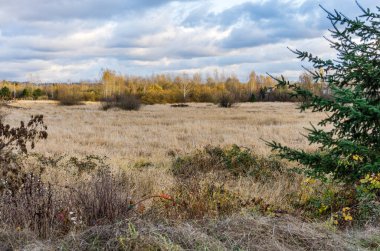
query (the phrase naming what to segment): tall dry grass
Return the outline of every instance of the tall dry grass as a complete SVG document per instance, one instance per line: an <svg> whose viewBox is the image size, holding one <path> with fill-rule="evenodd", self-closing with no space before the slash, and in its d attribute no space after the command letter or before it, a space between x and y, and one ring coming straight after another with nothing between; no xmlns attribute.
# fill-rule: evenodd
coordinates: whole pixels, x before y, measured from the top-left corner
<svg viewBox="0 0 380 251"><path fill-rule="evenodd" d="M0 249L69 250L139 250L143 249L160 250L348 250L375 247L379 247L378 229L363 238L364 231L354 237L342 232L335 233L319 223L307 223L298 217L302 215L294 205L298 199L303 177L297 174L288 172L287 164L269 158L269 150L261 139L279 141L291 146L310 150L306 140L300 134L310 121L316 123L324 114L297 113L294 103L243 104L227 109L210 104L192 104L188 107L178 108L163 105L145 106L139 111L110 110L106 112L99 110L100 103L88 103L83 106L62 107L55 103L23 101L13 105L26 109L6 109L8 122L15 125L32 114L43 113L49 129L49 138L42 144L37 145L32 157L35 169L41 164L49 166L40 178L25 189L36 188L33 194L26 192L20 194L18 211L13 209L11 203L4 203L16 198L4 197L0 209L2 213L0 236ZM135 202L153 195L170 198L167 202L156 199L145 200L139 208ZM244 148L224 147L235 144L246 146L249 151ZM97 172L95 167L105 167L105 172ZM108 158L91 157L95 154ZM112 172L107 171L110 162Z"/></svg>
<svg viewBox="0 0 380 251"><path fill-rule="evenodd" d="M44 114L46 123L49 127L49 138L45 144L37 146L36 151L45 154L87 155L92 154L109 157L112 164L122 167L126 167L136 162L168 163L171 158L169 153L181 154L190 152L195 149L202 148L207 145L219 145L223 146L235 144L251 148L257 155L270 155L270 150L261 139L270 140L275 140L293 147L302 148L307 150L311 149L307 141L300 133L305 132L304 128L311 122L315 124L326 114L308 113L300 113L295 109L297 104L289 103L264 103L242 104L230 109L224 109L212 104L197 104L191 103L189 107L183 108L176 108L169 105L157 105L145 106L139 111L133 111L111 110L106 112L99 110L100 103L88 103L84 106L57 106L54 102L18 101L15 105L29 109L8 110L9 115L7 119L14 125L36 113Z"/></svg>

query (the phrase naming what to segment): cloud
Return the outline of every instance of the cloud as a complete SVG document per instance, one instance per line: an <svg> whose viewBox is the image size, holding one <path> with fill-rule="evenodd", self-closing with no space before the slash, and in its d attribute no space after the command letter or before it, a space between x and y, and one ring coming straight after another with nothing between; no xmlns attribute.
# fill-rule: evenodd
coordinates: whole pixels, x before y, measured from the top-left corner
<svg viewBox="0 0 380 251"><path fill-rule="evenodd" d="M327 42L320 38L326 34L329 23L323 10L317 4L322 4L328 9L341 9L350 16L355 16L360 12L353 1L341 0L332 1L322 0L186 0L179 1L163 0L24 0L0 1L0 78L23 81L28 79L30 75L37 75L41 81L61 81L97 78L101 68L110 68L126 74L147 74L163 72L200 71L206 72L215 69L235 72L243 80L253 68L259 73L272 72L279 73L284 72L294 74L300 64L286 48L288 46L304 49L328 57L334 56ZM359 2L367 7L375 6L372 0L363 0Z"/></svg>

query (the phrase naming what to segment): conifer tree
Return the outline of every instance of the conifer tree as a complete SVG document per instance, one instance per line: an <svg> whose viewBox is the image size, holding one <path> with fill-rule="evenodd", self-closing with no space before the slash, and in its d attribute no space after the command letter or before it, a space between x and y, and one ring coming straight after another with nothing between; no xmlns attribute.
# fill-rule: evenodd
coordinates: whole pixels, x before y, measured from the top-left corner
<svg viewBox="0 0 380 251"><path fill-rule="evenodd" d="M327 117L319 122L317 126L312 125L306 136L310 144L316 144L317 150L313 152L308 152L291 148L275 142L268 143L282 158L297 162L305 167L305 172L312 177L326 178L326 177L345 182L354 182L367 174L380 173L380 8L376 7L375 11L364 8L358 4L362 14L358 17L351 19L339 11L330 12L325 10L332 25L331 33L332 38L328 40L332 48L336 50L338 56L333 60L326 60L307 52L297 50L293 51L299 59L311 62L316 70L311 72L315 82L324 81L331 92L331 97L315 95L309 90L304 89L297 84L293 84L283 78L277 79L280 85L287 85L292 88L292 95L303 98L299 108L301 111L310 110L314 112L326 112Z"/></svg>

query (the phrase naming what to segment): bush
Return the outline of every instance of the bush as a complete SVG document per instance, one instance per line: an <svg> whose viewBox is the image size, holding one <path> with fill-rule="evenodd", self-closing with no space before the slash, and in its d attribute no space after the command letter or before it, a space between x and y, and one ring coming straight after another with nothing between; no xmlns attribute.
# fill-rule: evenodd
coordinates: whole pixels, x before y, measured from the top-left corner
<svg viewBox="0 0 380 251"><path fill-rule="evenodd" d="M321 182L315 179L309 178L305 178L298 193L299 200L294 200L294 207L303 210L303 215L307 217L327 220L328 224L340 228L354 225L359 226L378 225L380 222L380 175L368 175L359 182L354 185L348 185L331 182Z"/></svg>
<svg viewBox="0 0 380 251"><path fill-rule="evenodd" d="M0 91L0 98L4 100L8 100L11 99L11 95L12 97L10 89L7 87L5 86L1 88Z"/></svg>
<svg viewBox="0 0 380 251"><path fill-rule="evenodd" d="M204 174L213 171L222 171L227 172L236 177L239 176L247 176L252 177L258 180L268 181L276 173L282 173L285 168L278 160L254 155L249 149L240 147L234 144L233 146L224 148L208 146L192 155L181 157L177 157L174 161L172 167L172 171L175 176L184 179L190 178L200 174Z"/></svg>
<svg viewBox="0 0 380 251"><path fill-rule="evenodd" d="M111 108L119 108L123 110L139 110L141 107L141 102L139 98L137 96L133 95L115 95L115 96L108 98L104 99L102 106L102 110L107 110Z"/></svg>
<svg viewBox="0 0 380 251"><path fill-rule="evenodd" d="M23 167L19 160L20 156L25 156L28 152L29 147L33 149L37 140L47 138L47 128L44 123L42 115L31 116L30 121L26 124L22 121L19 127L12 127L0 121L0 166L1 170L0 175L0 192L6 192L15 195L20 187L22 187L26 175L23 169Z"/></svg>
<svg viewBox="0 0 380 251"><path fill-rule="evenodd" d="M44 95L42 90L39 88L38 88L34 90L32 94L33 98L33 99L37 100Z"/></svg>
<svg viewBox="0 0 380 251"><path fill-rule="evenodd" d="M231 94L222 94L219 99L218 102L218 103L220 107L229 108L233 106L236 102L236 101L235 97Z"/></svg>
<svg viewBox="0 0 380 251"><path fill-rule="evenodd" d="M158 210L155 214L164 213L168 217L176 219L200 219L206 217L218 217L232 214L238 212L245 207L263 213L267 213L275 207L261 198L244 196L232 188L240 180L248 180L265 184L274 181L275 176L280 176L287 175L282 164L275 160L254 155L249 149L244 148L233 145L234 146L224 148L208 146L204 149L193 154L178 157L173 160L171 170L176 180L175 185L172 189L171 194L174 198L175 204L170 201L163 202L164 210ZM155 209L157 205L152 206Z"/></svg>
<svg viewBox="0 0 380 251"><path fill-rule="evenodd" d="M122 173L112 174L108 165L104 163L104 159L96 156L88 156L82 159L71 158L65 163L62 158L54 159L39 156L34 164L40 169L28 168L29 172L24 172L20 179L21 183L13 190L9 188L1 191L0 196L0 226L5 226L14 229L31 231L40 238L50 238L63 235L74 229L95 225L112 223L125 218L131 213L132 205L131 194L132 188L128 177ZM46 171L55 171L50 167L57 168L73 181L64 185L52 184L47 180L50 174ZM32 159L26 159L31 163Z"/></svg>
<svg viewBox="0 0 380 251"><path fill-rule="evenodd" d="M32 97L32 93L33 93L31 89L29 88L24 88L22 91L20 97L21 95L21 98L27 99Z"/></svg>
<svg viewBox="0 0 380 251"><path fill-rule="evenodd" d="M131 208L131 188L129 183L123 175L113 175L107 167L103 169L99 169L91 173L89 181L81 181L72 188L68 199L71 203L71 208L67 208L76 218L77 224L82 224L85 226L90 226L100 224L105 224L112 223L127 216Z"/></svg>
<svg viewBox="0 0 380 251"><path fill-rule="evenodd" d="M189 105L184 103L180 103L178 104L172 104L171 107L180 108L189 107Z"/></svg>
<svg viewBox="0 0 380 251"><path fill-rule="evenodd" d="M239 196L239 195L230 191L220 184L216 184L214 180L196 177L185 180L179 180L173 189L172 193L175 199L175 203L168 201L157 201L156 206L163 203L164 209L160 212L166 214L166 217L185 220L190 219L201 219L205 217L213 218L232 214L240 211L240 209L248 205Z"/></svg>
<svg viewBox="0 0 380 251"><path fill-rule="evenodd" d="M36 175L32 173L28 173L23 176L22 185L16 193L3 192L0 196L0 223L20 229L28 229L36 233L40 238L45 238L52 234L53 226L57 223L55 218L58 207L59 209L58 202L54 196L53 191L51 186L42 182L40 174Z"/></svg>

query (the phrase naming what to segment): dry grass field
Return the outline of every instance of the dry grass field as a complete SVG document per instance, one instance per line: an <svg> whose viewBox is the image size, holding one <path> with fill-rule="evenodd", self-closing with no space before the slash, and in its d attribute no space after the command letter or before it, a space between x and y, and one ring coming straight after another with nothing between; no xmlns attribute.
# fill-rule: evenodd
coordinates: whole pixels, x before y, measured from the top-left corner
<svg viewBox="0 0 380 251"><path fill-rule="evenodd" d="M37 145L36 151L45 154L87 155L91 154L107 156L112 164L118 167L125 167L136 162L151 162L155 164L166 164L170 159L169 152L174 152L178 154L188 153L208 145L215 145L226 146L234 144L250 148L259 155L270 155L270 150L262 139L270 141L275 140L293 147L306 149L310 148L306 140L301 134L310 122L316 124L325 114L300 113L294 103L244 103L230 109L222 108L212 104L199 104L191 103L189 107L181 108L175 108L168 105L151 105L145 106L139 111L129 111L117 110L101 111L99 103L89 103L77 106L60 106L55 103L44 101L18 101L11 105L24 108L8 110L7 122L16 125L19 121L28 119L31 114L44 114L49 136L46 143Z"/></svg>
<svg viewBox="0 0 380 251"><path fill-rule="evenodd" d="M88 103L84 105L72 106L61 106L53 102L41 101L18 101L11 105L21 109L8 109L6 121L14 125L34 114L43 114L49 135L46 141L36 145L35 152L50 156L71 156L83 157L88 155L107 156L107 161L114 170L124 170L131 174L135 183L140 185L135 189L137 197L147 193L159 193L163 191L170 191L174 183L172 174L168 172L173 160L173 156L181 156L190 154L202 149L208 145L226 147L236 144L251 149L256 155L267 156L271 154L270 149L262 139L269 141L275 140L293 147L305 149L311 148L301 133L308 127L310 122L315 124L324 116L323 114L301 113L296 109L297 105L293 103L244 103L232 108L221 108L213 104L190 103L188 108L175 108L168 105L152 105L144 106L140 111L127 111L115 109L106 111L100 110L100 103ZM231 190L235 191L247 198L263 197L268 203L281 204L283 208L290 208L289 201L286 195L298 192L300 184L280 175L273 183L260 184L251 179L241 179L237 182L227 183ZM67 180L61 173L50 177L57 178L52 182L62 184L62 180ZM159 167L139 170L133 167L145 165Z"/></svg>
<svg viewBox="0 0 380 251"><path fill-rule="evenodd" d="M0 203L0 208L4 213L0 227L0 250L7 248L29 250L357 250L362 247L380 247L378 228L360 232L353 231L339 232L326 217L324 222L307 217L306 207L301 208L303 198L318 195L321 183L305 183L305 177L289 171L288 164L268 157L272 154L263 140L280 142L292 147L313 150L302 135L311 122L315 124L327 115L315 113L299 113L294 103L244 103L232 108L221 108L213 104L200 104L190 103L189 107L175 108L168 105L148 105L137 111L126 111L115 109L104 111L100 109L101 103L90 103L74 106L61 106L54 102L40 101L17 101L1 109L6 113L5 122L15 126L21 121L27 121L30 115L43 114L49 135L47 139L37 144L33 152L54 158L62 156L83 158L89 155L106 156L107 165L112 167L113 172L108 173L89 171L86 176L72 170L62 162L57 167L49 166L41 176L44 184L51 184L53 203L46 207L50 210L45 216L49 223L36 220L32 213L40 213L41 205L46 205L46 193L38 193L19 198L21 206L16 209L9 203ZM170 198L169 203L158 199L144 200L153 195L161 198ZM144 203L130 211L129 206L142 199ZM234 169L228 169L228 161L235 160ZM8 219L25 219L21 225ZM32 167L43 162L28 162ZM233 151L235 144L243 147ZM247 175L244 170L254 171ZM244 150L249 149L248 156Z"/></svg>

